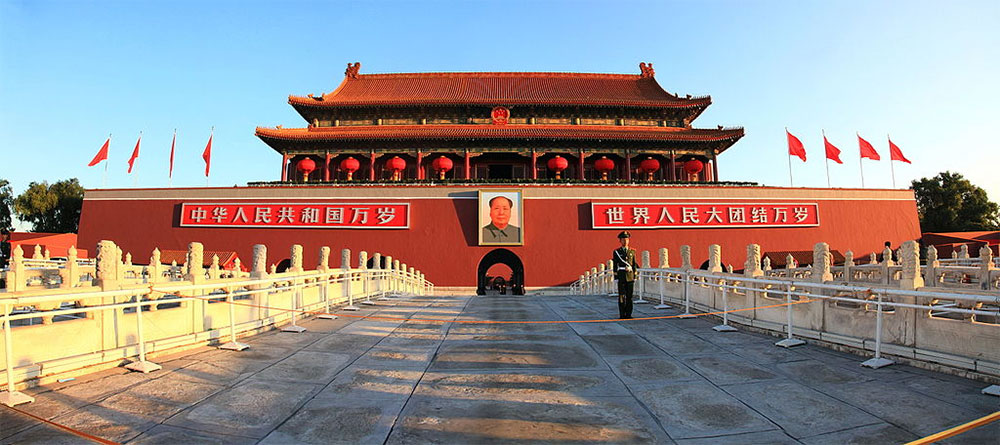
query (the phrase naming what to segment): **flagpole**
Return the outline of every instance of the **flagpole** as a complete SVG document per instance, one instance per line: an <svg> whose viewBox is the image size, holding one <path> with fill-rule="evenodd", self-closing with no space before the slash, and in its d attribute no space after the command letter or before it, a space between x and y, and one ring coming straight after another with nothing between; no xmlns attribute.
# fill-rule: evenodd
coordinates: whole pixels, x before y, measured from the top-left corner
<svg viewBox="0 0 1000 445"><path fill-rule="evenodd" d="M210 137L210 141L212 141L214 138L214 126L211 127ZM206 175L206 187L209 187L210 185L209 175Z"/></svg>
<svg viewBox="0 0 1000 445"><path fill-rule="evenodd" d="M176 129L175 127L173 135L171 151L170 156L170 165L168 175L168 188L172 187L172 173L175 143L176 141Z"/></svg>
<svg viewBox="0 0 1000 445"><path fill-rule="evenodd" d="M103 172L102 181L102 188L107 188L107 183L108 169L109 159L105 159L104 161L105 165L104 174ZM109 133L108 142L109 148L108 152L110 152L110 141L112 134L113 133Z"/></svg>
<svg viewBox="0 0 1000 445"><path fill-rule="evenodd" d="M825 130L821 130L824 140L824 148L826 172L828 183L828 188L832 188L831 186L829 170L829 156L826 152L826 145Z"/></svg>
<svg viewBox="0 0 1000 445"><path fill-rule="evenodd" d="M865 188L864 178L863 167L863 156L859 156L859 162L861 174L861 182L862 188ZM860 137L859 133L856 133L856 134L860 141Z"/></svg>
<svg viewBox="0 0 1000 445"><path fill-rule="evenodd" d="M790 183L790 187L794 187L794 184L792 175L791 154L789 153L787 157L788 157L789 175ZM786 138L788 133L787 127L785 127L786 133Z"/></svg>
<svg viewBox="0 0 1000 445"><path fill-rule="evenodd" d="M136 164L134 167L135 173L134 171L133 182L133 187L137 189L138 175L138 168ZM141 142L141 138L143 133L144 132L140 131L139 140L138 138L137 147ZM139 160L139 157L137 156L134 162L137 164Z"/></svg>
<svg viewBox="0 0 1000 445"><path fill-rule="evenodd" d="M894 173L894 169L892 155L892 151L890 147L890 167L892 179L893 188L895 189L896 187ZM887 132L887 141L888 139L891 144L891 139L889 139L889 136Z"/></svg>

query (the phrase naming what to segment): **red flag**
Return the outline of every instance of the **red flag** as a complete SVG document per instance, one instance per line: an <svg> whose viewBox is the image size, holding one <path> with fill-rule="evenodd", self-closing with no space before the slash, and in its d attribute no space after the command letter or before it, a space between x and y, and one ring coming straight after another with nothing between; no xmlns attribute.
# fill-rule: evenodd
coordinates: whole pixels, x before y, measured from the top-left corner
<svg viewBox="0 0 1000 445"><path fill-rule="evenodd" d="M204 151L202 156L206 164L205 173L206 178L209 176L211 157L212 140L214 135L214 132L211 136Z"/></svg>
<svg viewBox="0 0 1000 445"><path fill-rule="evenodd" d="M109 146L110 142L110 135L109 137L92 160L90 162L87 167L94 166L100 162L108 159Z"/></svg>
<svg viewBox="0 0 1000 445"><path fill-rule="evenodd" d="M827 138L823 136L826 154L827 159L833 160L839 164L844 164L839 157L841 152L840 150L827 140Z"/></svg>
<svg viewBox="0 0 1000 445"><path fill-rule="evenodd" d="M804 162L806 161L806 152L803 145L800 140L796 137L790 134L786 128L786 132L789 149L789 155L792 156L792 155L797 156Z"/></svg>
<svg viewBox="0 0 1000 445"><path fill-rule="evenodd" d="M891 160L904 162L910 164L912 163L909 160L905 158L900 149L889 139L890 157Z"/></svg>
<svg viewBox="0 0 1000 445"><path fill-rule="evenodd" d="M133 169L134 161L139 157L139 153L141 140L141 132L134 149L128 161L129 167L127 173L131 173Z"/></svg>
<svg viewBox="0 0 1000 445"><path fill-rule="evenodd" d="M169 160L169 165L168 178L172 178L172 173L174 162L174 158L176 138L176 131L175 131L172 142Z"/></svg>
<svg viewBox="0 0 1000 445"><path fill-rule="evenodd" d="M880 160L880 156L870 143L862 138L858 135L860 154L861 158L868 158L874 160Z"/></svg>

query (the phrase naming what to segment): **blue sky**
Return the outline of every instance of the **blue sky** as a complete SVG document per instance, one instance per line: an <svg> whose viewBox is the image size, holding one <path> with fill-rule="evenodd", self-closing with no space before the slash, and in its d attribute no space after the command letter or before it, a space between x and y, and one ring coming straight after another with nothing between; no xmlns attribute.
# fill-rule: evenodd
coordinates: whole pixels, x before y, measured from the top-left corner
<svg viewBox="0 0 1000 445"><path fill-rule="evenodd" d="M1000 2L738 1L611 2L563 1L372 2L270 1L155 2L24 1L0 0L0 177L9 179L18 194L32 181L78 177L86 188L101 187L103 167L85 167L109 133L113 134L108 187L167 187L167 160L172 132L179 131L174 186L205 186L200 154L214 125L214 160L209 185L224 186L280 177L280 157L253 135L255 125L299 127L305 123L286 102L288 95L329 92L341 82L347 62L362 61L361 72L548 71L638 73L638 62L653 62L658 82L671 93L713 96L713 104L695 123L695 127L745 126L747 136L720 157L720 177L783 186L789 185L785 126L806 143L808 162L792 161L796 186L827 187L820 130L843 150L844 165L830 164L833 187L860 187L856 131L871 141L884 157L882 162L864 161L867 187L891 187L886 133L914 164L895 163L896 187L947 170L960 172L1000 201L1000 144L994 129L1000 114ZM126 161L141 130L144 138L136 178L126 175Z"/></svg>

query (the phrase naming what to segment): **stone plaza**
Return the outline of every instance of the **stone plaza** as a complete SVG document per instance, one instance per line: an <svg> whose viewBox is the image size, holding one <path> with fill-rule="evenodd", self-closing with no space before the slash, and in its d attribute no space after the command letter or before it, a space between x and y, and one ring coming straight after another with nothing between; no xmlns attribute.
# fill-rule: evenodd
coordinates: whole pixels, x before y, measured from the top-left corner
<svg viewBox="0 0 1000 445"><path fill-rule="evenodd" d="M299 323L308 330L301 333L270 331L243 339L251 348L236 352L204 347L157 358L164 370L143 375L116 368L24 390L36 400L16 408L101 438L126 443L784 443L831 444L856 443L904 443L1000 410L1000 398L981 394L981 382L902 365L873 369L860 367L861 357L809 344L791 349L775 347L775 337L749 332L717 332L710 329L718 322L704 317L571 323L575 320L600 320L617 315L615 298L604 295L485 296L437 295L387 299L335 320L310 319ZM0 406L0 443L78 443L86 440ZM1000 424L994 423L952 438L946 443L998 443ZM655 310L652 304L637 304L636 318L677 314L679 309ZM510 320L530 323L467 323L485 320Z"/></svg>

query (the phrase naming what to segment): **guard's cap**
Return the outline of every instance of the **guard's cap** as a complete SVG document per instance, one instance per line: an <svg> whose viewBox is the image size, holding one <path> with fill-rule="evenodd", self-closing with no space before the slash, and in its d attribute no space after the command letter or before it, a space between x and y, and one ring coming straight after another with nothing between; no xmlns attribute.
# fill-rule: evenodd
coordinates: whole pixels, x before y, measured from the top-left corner
<svg viewBox="0 0 1000 445"><path fill-rule="evenodd" d="M618 234L618 238L621 239L626 238L630 238L631 236L630 232L628 231L623 231Z"/></svg>

